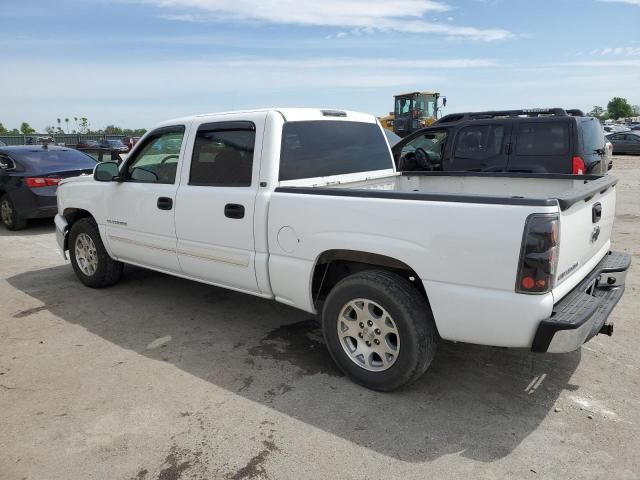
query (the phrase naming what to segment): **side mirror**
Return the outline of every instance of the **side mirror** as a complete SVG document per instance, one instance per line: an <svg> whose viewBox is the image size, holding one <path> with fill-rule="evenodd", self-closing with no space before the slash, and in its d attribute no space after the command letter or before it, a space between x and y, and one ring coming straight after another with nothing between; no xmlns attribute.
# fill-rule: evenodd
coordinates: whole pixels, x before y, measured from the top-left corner
<svg viewBox="0 0 640 480"><path fill-rule="evenodd" d="M117 177L119 173L118 168L118 164L114 162L103 162L97 164L94 170L94 180L99 181L106 182L113 181L114 177Z"/></svg>

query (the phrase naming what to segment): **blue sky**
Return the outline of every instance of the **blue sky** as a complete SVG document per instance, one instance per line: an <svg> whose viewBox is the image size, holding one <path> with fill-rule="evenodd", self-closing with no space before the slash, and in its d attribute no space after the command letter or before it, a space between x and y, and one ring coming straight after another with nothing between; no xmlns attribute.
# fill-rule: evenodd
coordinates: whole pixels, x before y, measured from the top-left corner
<svg viewBox="0 0 640 480"><path fill-rule="evenodd" d="M2 47L0 51L0 122L12 129L25 119L40 130L55 123L57 117L88 116L93 129L112 124L128 127L149 127L164 119L188 114L270 106L301 106L343 108L383 115L391 109L393 94L416 90L437 90L448 97L447 112L484 109L557 106L588 109L595 105L605 105L612 96L624 96L633 104L640 104L640 0L210 0L75 0L49 1L1 0Z"/></svg>

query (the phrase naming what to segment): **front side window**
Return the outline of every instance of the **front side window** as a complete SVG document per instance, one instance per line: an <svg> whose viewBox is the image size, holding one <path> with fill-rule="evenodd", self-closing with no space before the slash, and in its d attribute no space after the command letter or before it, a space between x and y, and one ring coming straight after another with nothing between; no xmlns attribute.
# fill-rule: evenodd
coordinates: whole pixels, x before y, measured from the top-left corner
<svg viewBox="0 0 640 480"><path fill-rule="evenodd" d="M160 129L149 136L135 157L127 166L127 175L129 179L141 182L170 184L175 183L179 155L184 135L184 126L177 126Z"/></svg>
<svg viewBox="0 0 640 480"><path fill-rule="evenodd" d="M199 129L194 146L189 181L189 185L207 186L234 187L250 186L252 178L253 159L255 140L255 130L251 129L225 130L218 130L212 129Z"/></svg>
<svg viewBox="0 0 640 480"><path fill-rule="evenodd" d="M375 123L344 121L322 120L320 121L308 121L286 122L283 127L279 177L280 181L331 176L388 169L392 168L392 158L381 127Z"/></svg>
<svg viewBox="0 0 640 480"><path fill-rule="evenodd" d="M447 136L447 131L441 130L439 131L429 131L422 134L408 142L402 149L400 156L402 166L401 170L439 169L441 165L444 148ZM415 163L415 167L411 166Z"/></svg>
<svg viewBox="0 0 640 480"><path fill-rule="evenodd" d="M395 111L397 115L408 115L410 111L411 105L411 103L409 99L405 97L401 97L396 99L396 102Z"/></svg>

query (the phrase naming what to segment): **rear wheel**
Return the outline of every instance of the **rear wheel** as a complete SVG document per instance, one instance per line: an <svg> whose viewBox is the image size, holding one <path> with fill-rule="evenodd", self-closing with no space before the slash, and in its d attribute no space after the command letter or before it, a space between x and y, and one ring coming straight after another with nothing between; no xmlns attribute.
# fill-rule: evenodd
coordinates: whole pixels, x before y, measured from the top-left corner
<svg viewBox="0 0 640 480"><path fill-rule="evenodd" d="M77 276L83 284L93 288L101 288L117 283L122 275L123 264L112 259L107 252L101 239L97 224L93 218L83 218L72 224L69 236L69 252L72 266Z"/></svg>
<svg viewBox="0 0 640 480"><path fill-rule="evenodd" d="M331 356L344 373L361 385L378 391L391 391L416 380L425 372L434 357L436 349L437 332L430 308L426 300L411 283L402 277L390 272L380 270L357 273L342 280L329 293L322 312L322 324L324 336Z"/></svg>
<svg viewBox="0 0 640 480"><path fill-rule="evenodd" d="M2 222L8 230L19 230L25 228L27 224L27 220L19 216L15 205L7 193L0 198L0 218Z"/></svg>

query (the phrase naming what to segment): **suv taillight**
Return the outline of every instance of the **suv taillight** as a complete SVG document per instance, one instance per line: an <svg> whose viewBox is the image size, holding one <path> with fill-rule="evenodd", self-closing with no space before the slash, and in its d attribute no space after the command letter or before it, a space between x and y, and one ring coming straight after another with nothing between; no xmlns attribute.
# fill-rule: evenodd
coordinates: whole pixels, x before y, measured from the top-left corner
<svg viewBox="0 0 640 480"><path fill-rule="evenodd" d="M572 159L572 173L575 175L580 175L584 174L586 170L584 160L579 156L574 156Z"/></svg>
<svg viewBox="0 0 640 480"><path fill-rule="evenodd" d="M532 214L527 219L525 226L521 250L515 290L520 293L538 294L550 291L553 287L555 281L560 235L560 226L558 214Z"/></svg>

